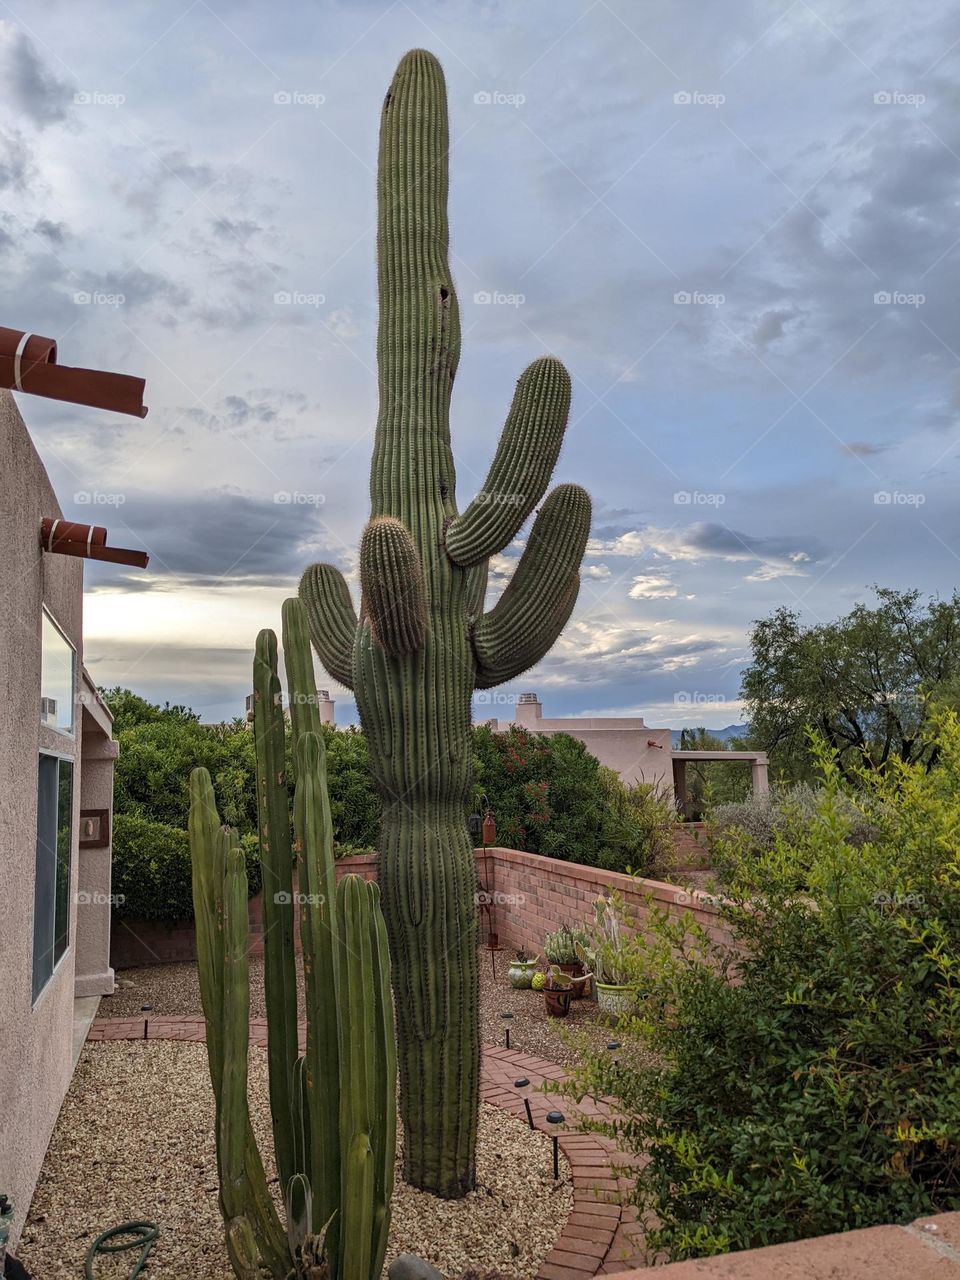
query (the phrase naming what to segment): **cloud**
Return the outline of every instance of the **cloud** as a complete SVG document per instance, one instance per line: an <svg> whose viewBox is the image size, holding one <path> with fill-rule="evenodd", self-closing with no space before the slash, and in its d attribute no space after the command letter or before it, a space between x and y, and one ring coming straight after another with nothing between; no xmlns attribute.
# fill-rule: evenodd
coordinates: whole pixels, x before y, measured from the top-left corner
<svg viewBox="0 0 960 1280"><path fill-rule="evenodd" d="M308 563L315 559L340 559L340 548L326 536L321 507L291 500L291 492L278 493L276 501L223 487L185 494L163 494L133 489L120 495L124 500L106 515L101 507L94 513L109 529L110 543L144 548L151 556L151 564L143 574L110 569L95 570L93 580L103 586L120 584L131 590L170 590L174 580L209 587L243 584L276 585L279 580L295 581ZM90 505L75 506L75 518L90 520Z"/></svg>
<svg viewBox="0 0 960 1280"><path fill-rule="evenodd" d="M41 60L33 43L27 35L4 20L0 25L0 64L7 91L15 106L40 128L65 119L75 90L71 84L55 75Z"/></svg>
<svg viewBox="0 0 960 1280"><path fill-rule="evenodd" d="M676 597L678 593L676 585L669 578L652 574L645 574L634 577L632 585L628 593L629 597L633 599L671 599Z"/></svg>
<svg viewBox="0 0 960 1280"><path fill-rule="evenodd" d="M22 136L16 132L7 132L0 130L0 189L11 189L21 191L25 188L33 172L33 164L29 150Z"/></svg>
<svg viewBox="0 0 960 1280"><path fill-rule="evenodd" d="M872 457L887 451L891 446L887 444L865 441L850 441L840 443L841 450L854 457Z"/></svg>
<svg viewBox="0 0 960 1280"><path fill-rule="evenodd" d="M588 556L602 555L636 557L651 554L675 562L699 563L704 560L717 559L730 563L760 561L763 566L763 580L778 576L794 576L806 572L805 567L821 559L824 553L814 538L786 535L760 536L744 533L718 522L699 522L682 528L645 527L620 534L608 541L592 539L588 547ZM636 578L635 584L642 584L643 578Z"/></svg>

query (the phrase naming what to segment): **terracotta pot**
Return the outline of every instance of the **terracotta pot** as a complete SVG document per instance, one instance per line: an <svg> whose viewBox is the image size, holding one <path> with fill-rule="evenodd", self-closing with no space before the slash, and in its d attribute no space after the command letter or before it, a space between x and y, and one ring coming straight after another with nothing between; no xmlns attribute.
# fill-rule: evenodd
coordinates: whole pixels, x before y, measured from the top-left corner
<svg viewBox="0 0 960 1280"><path fill-rule="evenodd" d="M584 967L582 962L578 960L573 962L561 963L556 966L561 972L575 979L572 989L572 998L577 1000L585 998L589 993L590 978L584 977Z"/></svg>
<svg viewBox="0 0 960 1280"><path fill-rule="evenodd" d="M565 1017L569 1014L572 997L572 988L549 988L544 991L547 1014L552 1017L559 1018Z"/></svg>

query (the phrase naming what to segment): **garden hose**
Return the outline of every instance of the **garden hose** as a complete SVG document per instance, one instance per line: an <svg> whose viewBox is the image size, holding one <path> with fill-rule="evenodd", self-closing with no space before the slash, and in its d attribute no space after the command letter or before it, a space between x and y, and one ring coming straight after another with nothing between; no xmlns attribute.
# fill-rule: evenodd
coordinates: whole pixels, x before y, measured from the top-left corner
<svg viewBox="0 0 960 1280"><path fill-rule="evenodd" d="M135 1267L126 1280L136 1280L144 1266L159 1233L158 1225L149 1221L128 1221L102 1232L96 1237L85 1255L84 1270L86 1280L94 1280L94 1265L98 1255L119 1253L140 1246L141 1254ZM125 1235L131 1236L128 1240L116 1243L107 1243L115 1237Z"/></svg>

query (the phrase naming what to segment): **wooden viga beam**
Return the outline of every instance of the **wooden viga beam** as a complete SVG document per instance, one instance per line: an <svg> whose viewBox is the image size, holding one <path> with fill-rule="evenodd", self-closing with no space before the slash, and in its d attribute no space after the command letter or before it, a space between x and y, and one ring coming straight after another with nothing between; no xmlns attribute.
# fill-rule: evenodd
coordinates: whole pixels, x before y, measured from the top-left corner
<svg viewBox="0 0 960 1280"><path fill-rule="evenodd" d="M43 550L55 554L61 554L142 568L146 568L150 557L143 551L106 546L107 531L104 527L82 524L61 519L43 518L41 522L41 546Z"/></svg>
<svg viewBox="0 0 960 1280"><path fill-rule="evenodd" d="M113 411L143 418L149 410L143 405L144 379L121 374L63 366L57 364L57 345L56 340L0 326L0 387L67 402Z"/></svg>

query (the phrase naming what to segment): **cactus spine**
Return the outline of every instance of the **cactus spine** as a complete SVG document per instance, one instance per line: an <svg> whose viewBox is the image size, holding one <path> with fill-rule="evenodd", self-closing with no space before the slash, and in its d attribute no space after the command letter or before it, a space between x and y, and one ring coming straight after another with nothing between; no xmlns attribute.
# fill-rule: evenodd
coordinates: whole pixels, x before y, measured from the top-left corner
<svg viewBox="0 0 960 1280"><path fill-rule="evenodd" d="M493 610L483 612L489 558L508 546L543 496L559 453L571 398L569 376L556 358L539 358L522 374L485 486L461 515L457 512L448 410L460 347L458 306L447 259L448 130L443 72L434 56L417 49L402 58L383 105L378 182L379 411L370 478L371 516L360 545L361 608L359 621L341 572L325 563L307 569L300 586L316 651L329 674L355 692L383 810L378 872L394 967L406 1180L445 1197L460 1196L473 1187L479 1070L476 873L465 821L471 781L470 707L472 692L514 678L548 652L574 608L590 518L590 499L578 485L559 485L541 506L512 581Z"/></svg>
<svg viewBox="0 0 960 1280"><path fill-rule="evenodd" d="M336 883L324 751L306 626L299 601L287 600L283 610L285 656L291 705L296 772L293 842L284 771L284 724L275 635L267 630L258 636L254 671L258 804L263 885L269 1084L276 1164L286 1212L286 1232L274 1205L251 1127L246 1096L249 1016L247 876L236 832L220 826L209 775L202 767L191 774L190 835L199 968L210 1074L215 1100L221 1207L230 1262L240 1280L255 1280L266 1270L277 1280L379 1280L386 1249L396 1150L396 1059L386 931L376 886L351 875ZM305 1053L299 1054L294 943L293 843L296 845L307 1016Z"/></svg>

